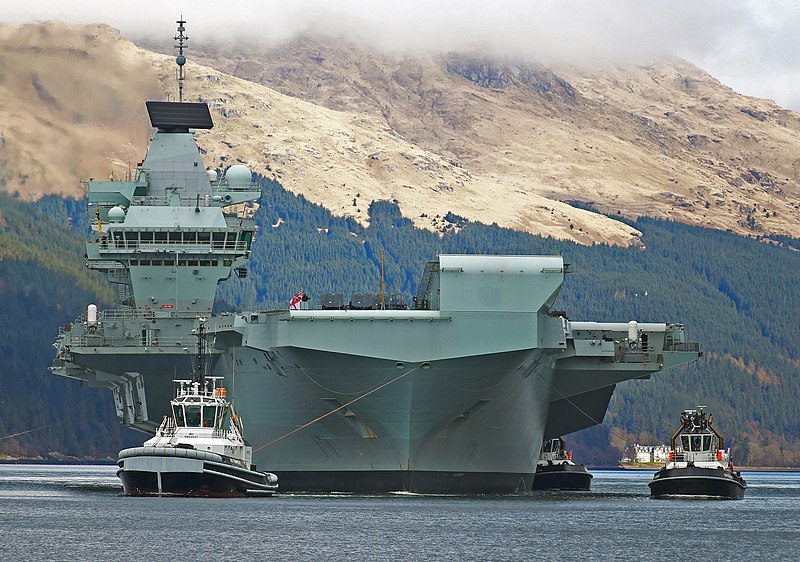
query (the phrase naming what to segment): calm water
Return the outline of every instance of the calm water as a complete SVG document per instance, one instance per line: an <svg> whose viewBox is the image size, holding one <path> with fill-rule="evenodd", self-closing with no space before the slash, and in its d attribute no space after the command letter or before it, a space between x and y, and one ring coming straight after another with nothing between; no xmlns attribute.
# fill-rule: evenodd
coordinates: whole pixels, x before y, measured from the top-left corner
<svg viewBox="0 0 800 562"><path fill-rule="evenodd" d="M452 497L391 494L376 496L331 495L236 499L124 498L112 466L38 466L0 465L0 560L418 560L428 559L461 560L624 560L800 560L800 473L744 473L749 485L745 500L650 500L647 484L653 472L623 471L594 471L593 491L586 493L541 492L527 497Z"/></svg>

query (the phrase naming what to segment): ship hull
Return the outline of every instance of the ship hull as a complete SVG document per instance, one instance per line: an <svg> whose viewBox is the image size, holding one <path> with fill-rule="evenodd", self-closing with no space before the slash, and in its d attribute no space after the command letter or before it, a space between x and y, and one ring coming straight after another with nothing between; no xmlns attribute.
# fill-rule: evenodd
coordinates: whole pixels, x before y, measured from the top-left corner
<svg viewBox="0 0 800 562"><path fill-rule="evenodd" d="M149 446L123 450L120 454L117 475L122 482L124 495L135 496L171 495L193 497L239 497L272 495L277 488L265 473L246 469L225 463L220 456L200 451L178 449L169 447L155 448ZM197 458L181 457L179 454L189 455Z"/></svg>
<svg viewBox="0 0 800 562"><path fill-rule="evenodd" d="M535 490L565 490L586 491L590 490L592 480L593 476L586 469L583 465L579 465L563 463L548 465L540 465L537 469L532 489Z"/></svg>
<svg viewBox="0 0 800 562"><path fill-rule="evenodd" d="M531 473L471 472L365 470L301 471L284 470L275 472L280 483L281 491L308 492L330 492L383 493L395 491L408 491L425 494L523 494L529 492L535 476Z"/></svg>
<svg viewBox="0 0 800 562"><path fill-rule="evenodd" d="M278 475L282 491L350 491L365 492L410 491L421 493L523 493L531 490L539 450L532 444L541 442L546 419L552 369L541 368L538 377L517 368L541 353L531 350L433 362L425 369L408 363L402 371L394 361L288 348L270 356L248 348L236 348L235 377L229 377L229 387L253 449L253 461ZM540 357L539 365L546 365L546 357Z"/></svg>
<svg viewBox="0 0 800 562"><path fill-rule="evenodd" d="M685 468L664 468L658 471L649 485L652 498L663 498L687 496L701 496L725 499L743 499L746 485L743 479L738 475L722 468L689 467Z"/></svg>

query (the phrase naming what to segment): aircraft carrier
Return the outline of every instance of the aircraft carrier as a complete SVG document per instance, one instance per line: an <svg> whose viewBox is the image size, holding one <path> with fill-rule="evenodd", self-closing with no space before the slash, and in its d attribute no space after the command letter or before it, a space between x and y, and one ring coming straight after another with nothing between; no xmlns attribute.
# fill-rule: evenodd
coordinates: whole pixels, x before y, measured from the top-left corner
<svg viewBox="0 0 800 562"><path fill-rule="evenodd" d="M402 490L426 493L523 493L531 490L541 441L601 423L616 384L699 358L699 344L688 341L682 324L574 322L552 308L567 271L561 256L440 255L425 265L411 310L386 297L346 304L328 298L315 309L309 300L299 310L254 311L211 314L217 284L233 274L243 276L256 229L249 203L261 197L250 170L237 164L220 176L205 168L192 131L214 127L207 103L183 103L184 22L178 21L179 102L146 102L155 133L144 161L123 181L87 181L92 230L86 249L87 267L104 271L116 289L116 306L101 311L88 302L86 313L58 333L52 372L110 389L123 424L153 433L168 410L175 380L193 371L195 332L203 318L211 350L210 375L221 376L242 420L258 466L278 475L282 491L342 491L375 492Z"/></svg>

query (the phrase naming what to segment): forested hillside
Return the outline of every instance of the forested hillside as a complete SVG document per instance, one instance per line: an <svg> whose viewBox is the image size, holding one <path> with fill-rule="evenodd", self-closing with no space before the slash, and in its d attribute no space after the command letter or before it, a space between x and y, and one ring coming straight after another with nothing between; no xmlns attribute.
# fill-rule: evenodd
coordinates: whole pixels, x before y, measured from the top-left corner
<svg viewBox="0 0 800 562"><path fill-rule="evenodd" d="M796 294L800 265L797 240L766 241L644 218L631 225L642 232L644 248L588 247L466 221L452 214L435 219L448 226L443 236L414 228L392 202L360 202L371 217L367 228L351 220L333 217L328 211L282 189L279 184L263 180L263 195L256 216L259 227L247 279L232 278L219 287L217 308L286 308L289 298L302 288L315 302L323 292L375 292L379 289L381 256L383 251L387 284L410 299L415 293L424 262L440 253L561 254L574 266L554 307L566 310L572 320L621 321L675 321L685 323L690 338L700 341L705 355L694 365L657 374L650 380L620 383L603 426L571 435L568 442L585 463L614 464L627 442L665 442L675 428L680 410L704 403L715 416L716 423L731 444L738 464L800 465L800 424L797 412L800 395L800 332ZM56 426L0 442L7 453L33 453L56 449L69 454L113 455L119 447L141 437L123 430L115 420L109 391L81 389L79 383L47 374L57 326L72 319L99 291L101 300L109 296L94 277L68 268L70 263L83 265L79 234L65 227L68 215L81 231L81 205L52 199L37 205L53 219L39 215L32 206L4 197L0 225L0 286L3 318L13 329L0 343L3 359L0 383L13 392L12 405L0 404L1 433L9 434L56 422ZM15 249L20 244L30 245L31 256ZM58 254L50 264L41 256Z"/></svg>
<svg viewBox="0 0 800 562"><path fill-rule="evenodd" d="M0 455L34 457L54 454L88 458L112 455L121 444L134 444L141 437L117 423L109 390L82 388L80 382L51 375L47 369L52 362L54 351L52 344L60 325L72 321L87 303L109 301L111 293L101 275L89 273L83 266L82 236L68 227L73 223L82 231L86 223L83 204L48 197L35 204L21 203L4 194L0 194L0 315L4 328L0 346Z"/></svg>
<svg viewBox="0 0 800 562"><path fill-rule="evenodd" d="M262 204L256 215L260 229L253 251L250 278L232 280L220 287L220 299L246 308L284 308L300 287L313 298L328 292L354 293L379 290L381 249L385 256L386 281L409 299L415 293L424 262L440 253L563 254L575 272L568 276L554 308L566 310L572 320L619 321L674 321L684 323L691 339L700 341L705 355L693 365L664 372L647 381L629 381L618 386L603 427L587 430L570 438L571 445L590 463L615 464L626 442L668 442L683 409L706 404L742 463L800 466L800 343L800 329L795 320L800 314L797 293L800 265L797 239L768 241L650 219L641 219L632 225L643 233L644 248L623 248L600 245L590 247L539 237L492 226L468 223L454 215L438 218L451 226L443 237L413 227L390 201L369 204L370 226L363 229L354 221L332 217L327 211L283 190L278 184L264 180Z"/></svg>

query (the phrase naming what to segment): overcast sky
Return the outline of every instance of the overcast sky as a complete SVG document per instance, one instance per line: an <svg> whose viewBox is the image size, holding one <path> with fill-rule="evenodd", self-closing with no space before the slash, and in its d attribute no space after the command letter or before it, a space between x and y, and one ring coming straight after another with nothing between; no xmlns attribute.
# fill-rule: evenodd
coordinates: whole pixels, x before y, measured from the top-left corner
<svg viewBox="0 0 800 562"><path fill-rule="evenodd" d="M639 60L661 53L675 54L693 62L740 93L773 99L782 105L800 112L800 0L626 0L620 1L576 0L550 1L524 0L298 0L292 1L208 0L1 0L0 21L16 23L53 19L78 23L104 22L118 28L127 36L171 37L175 31L175 21L182 12L192 41L234 37L253 38L266 42L279 41L300 31L317 30L376 41L390 48L454 48L478 43L503 52L530 54L542 60L557 56L580 60L599 55Z"/></svg>

